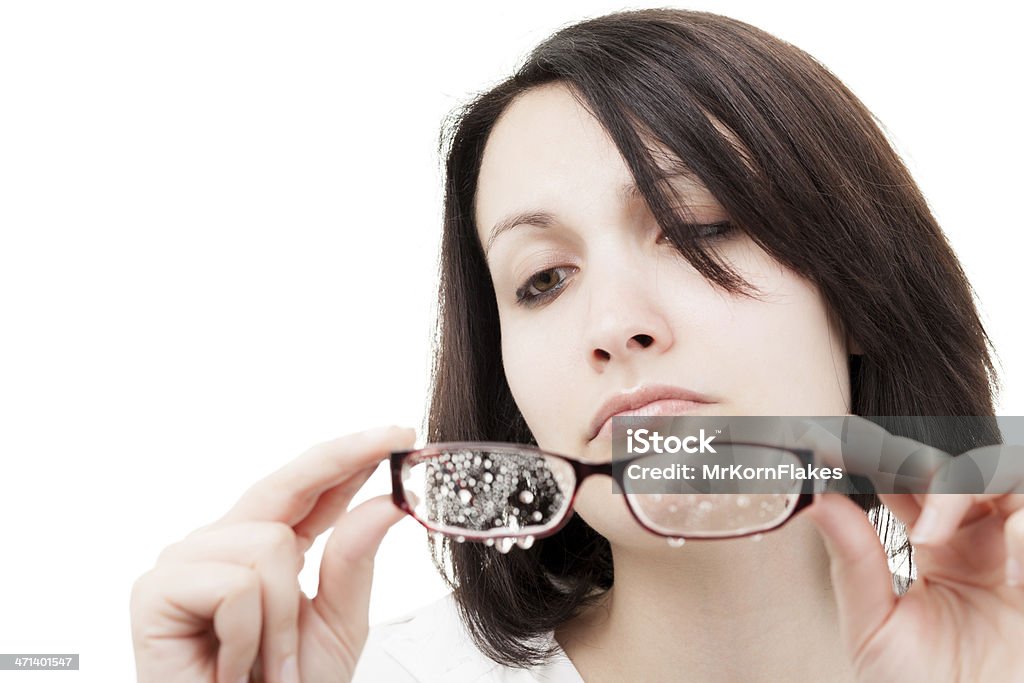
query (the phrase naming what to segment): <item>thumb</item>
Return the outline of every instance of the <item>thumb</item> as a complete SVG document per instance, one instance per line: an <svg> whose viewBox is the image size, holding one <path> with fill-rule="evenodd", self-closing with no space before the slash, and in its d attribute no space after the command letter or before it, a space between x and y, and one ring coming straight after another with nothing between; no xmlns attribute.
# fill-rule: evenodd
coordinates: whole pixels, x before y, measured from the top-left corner
<svg viewBox="0 0 1024 683"><path fill-rule="evenodd" d="M368 500L340 516L325 546L319 573L319 588L313 604L328 623L334 626L344 625L343 633L365 633L368 627L368 611L374 558L380 543L388 529L406 514L394 505L390 495L381 495ZM362 643L352 644L361 648Z"/></svg>
<svg viewBox="0 0 1024 683"><path fill-rule="evenodd" d="M892 587L892 580L885 553L877 533L863 510L844 495L829 493L816 495L815 500L805 513L813 522L823 537L831 559L831 577L839 611L841 633L849 654L854 658L878 632L893 610L896 600Z"/></svg>

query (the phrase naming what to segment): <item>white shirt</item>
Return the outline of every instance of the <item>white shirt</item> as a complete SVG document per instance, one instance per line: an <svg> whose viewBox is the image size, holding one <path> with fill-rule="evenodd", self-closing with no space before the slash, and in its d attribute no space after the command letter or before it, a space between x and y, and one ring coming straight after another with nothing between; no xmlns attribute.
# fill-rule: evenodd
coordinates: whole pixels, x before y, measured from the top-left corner
<svg viewBox="0 0 1024 683"><path fill-rule="evenodd" d="M353 683L585 683L560 646L549 664L526 669L506 667L489 659L476 648L459 618L453 596L449 593L444 598L401 617L371 627L368 638L355 670ZM547 635L557 648L553 632Z"/></svg>
<svg viewBox="0 0 1024 683"><path fill-rule="evenodd" d="M474 645L459 618L453 597L449 594L443 598L402 617L383 622L371 628L353 678L353 683L584 683L583 679L555 640L553 632L546 635L557 650L549 664L527 669L516 669L498 664L484 656ZM894 592L899 596L906 588L900 581L903 577L893 576Z"/></svg>

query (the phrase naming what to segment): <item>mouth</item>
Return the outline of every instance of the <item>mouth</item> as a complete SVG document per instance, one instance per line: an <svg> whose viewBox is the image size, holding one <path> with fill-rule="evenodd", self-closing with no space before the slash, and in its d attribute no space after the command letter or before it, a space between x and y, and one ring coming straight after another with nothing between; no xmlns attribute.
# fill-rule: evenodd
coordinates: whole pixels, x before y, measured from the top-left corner
<svg viewBox="0 0 1024 683"><path fill-rule="evenodd" d="M710 398L682 388L663 385L657 386L648 385L614 395L606 401L597 412L591 426L589 442L609 438L612 430L612 418L616 416L672 416L689 414L715 402Z"/></svg>

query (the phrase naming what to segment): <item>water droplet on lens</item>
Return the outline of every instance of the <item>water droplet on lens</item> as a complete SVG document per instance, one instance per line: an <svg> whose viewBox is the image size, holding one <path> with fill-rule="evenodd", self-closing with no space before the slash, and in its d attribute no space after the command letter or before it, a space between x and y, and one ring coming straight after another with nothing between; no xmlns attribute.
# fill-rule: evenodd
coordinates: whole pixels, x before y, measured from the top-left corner
<svg viewBox="0 0 1024 683"><path fill-rule="evenodd" d="M543 517L543 514L539 511L534 511L531 516L532 521L541 521Z"/></svg>
<svg viewBox="0 0 1024 683"><path fill-rule="evenodd" d="M736 499L736 503L738 507L745 508L749 506L751 501L749 497L745 495L741 495Z"/></svg>
<svg viewBox="0 0 1024 683"><path fill-rule="evenodd" d="M685 538L668 538L667 542L669 546L675 548L682 547L685 543Z"/></svg>
<svg viewBox="0 0 1024 683"><path fill-rule="evenodd" d="M763 533L759 533L750 537L752 541L757 542L761 540L763 538L764 534Z"/></svg>
<svg viewBox="0 0 1024 683"><path fill-rule="evenodd" d="M534 501L534 495L531 491L525 490L519 494L519 499L521 503L528 504Z"/></svg>
<svg viewBox="0 0 1024 683"><path fill-rule="evenodd" d="M488 538L483 542L488 546L494 546L495 542L494 538Z"/></svg>
<svg viewBox="0 0 1024 683"><path fill-rule="evenodd" d="M515 544L515 539L506 537L498 539L494 544L497 550L503 554L507 554Z"/></svg>
<svg viewBox="0 0 1024 683"><path fill-rule="evenodd" d="M699 503L698 508L701 512L709 512L713 508L713 504L709 501L706 500Z"/></svg>
<svg viewBox="0 0 1024 683"><path fill-rule="evenodd" d="M466 540L465 536L459 535L457 536L456 536L454 540L458 543L464 543Z"/></svg>
<svg viewBox="0 0 1024 683"><path fill-rule="evenodd" d="M530 535L516 539L516 545L525 550L530 548L533 544L535 540L535 536Z"/></svg>
<svg viewBox="0 0 1024 683"><path fill-rule="evenodd" d="M670 504L668 507L668 511L671 513L674 513L678 511L678 506L674 504Z"/></svg>
<svg viewBox="0 0 1024 683"><path fill-rule="evenodd" d="M463 489L459 491L458 496L461 502L467 505L471 502L473 497L471 492L467 489Z"/></svg>
<svg viewBox="0 0 1024 683"><path fill-rule="evenodd" d="M484 482L489 483L493 481L493 474L489 472L486 472L483 477Z"/></svg>
<svg viewBox="0 0 1024 683"><path fill-rule="evenodd" d="M436 531L432 531L427 533L433 541L441 542L445 536L441 533Z"/></svg>

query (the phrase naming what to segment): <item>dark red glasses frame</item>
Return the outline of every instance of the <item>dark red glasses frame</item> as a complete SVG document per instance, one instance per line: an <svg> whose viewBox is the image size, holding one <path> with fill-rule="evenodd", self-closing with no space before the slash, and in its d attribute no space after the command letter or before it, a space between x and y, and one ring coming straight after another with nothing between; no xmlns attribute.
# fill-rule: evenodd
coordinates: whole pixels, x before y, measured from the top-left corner
<svg viewBox="0 0 1024 683"><path fill-rule="evenodd" d="M394 504L430 531L455 536L449 532L436 527L416 516L405 496L402 474L405 461L411 456L417 454L429 454L460 450L501 450L514 449L521 452L562 460L571 466L575 475L575 485L569 499L569 503L560 521L549 529L530 534L514 532L506 534L481 534L468 530L458 535L467 540L481 540L492 539L498 536L543 538L557 533L573 515L576 496L583 481L591 475L605 475L611 477L621 491L625 492L624 474L628 465L633 461L650 457L645 455L598 464L583 462L571 457L543 450L534 446L510 443L461 441L430 444L422 448L395 451L390 454L390 464L392 484L392 497ZM804 508L813 503L814 480L805 479L796 503L789 510L788 515L774 525L749 532L715 536L677 534L665 534L650 528L640 517L634 509L628 495L644 494L626 494L626 506L639 525L652 534L666 538L678 538L698 540L724 540L753 536L780 528ZM813 450L793 448L761 443L732 441L715 443L724 446L743 446L773 449L793 454L805 465L813 465Z"/></svg>

